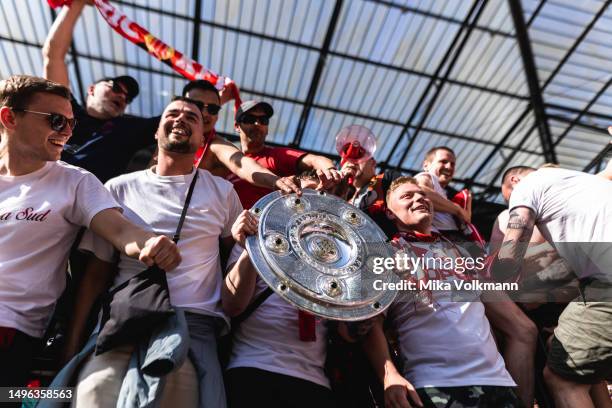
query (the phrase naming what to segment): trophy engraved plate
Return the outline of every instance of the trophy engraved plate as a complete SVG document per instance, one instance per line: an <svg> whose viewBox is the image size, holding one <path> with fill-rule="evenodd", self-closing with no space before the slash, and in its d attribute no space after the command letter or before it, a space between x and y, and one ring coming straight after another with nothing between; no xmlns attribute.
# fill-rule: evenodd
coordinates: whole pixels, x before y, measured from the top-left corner
<svg viewBox="0 0 612 408"><path fill-rule="evenodd" d="M282 195L278 192L271 193L259 200L250 211L259 218L258 234L247 238L247 249L253 264L264 281L279 295L299 308L325 318L348 321L362 320L378 314L391 304L397 292L392 290L375 290L374 280L379 280L386 283L396 283L400 280L394 270L386 270L376 275L373 266L375 258L394 257L394 251L382 230L363 212L335 196L305 188L301 197L294 194Z"/></svg>

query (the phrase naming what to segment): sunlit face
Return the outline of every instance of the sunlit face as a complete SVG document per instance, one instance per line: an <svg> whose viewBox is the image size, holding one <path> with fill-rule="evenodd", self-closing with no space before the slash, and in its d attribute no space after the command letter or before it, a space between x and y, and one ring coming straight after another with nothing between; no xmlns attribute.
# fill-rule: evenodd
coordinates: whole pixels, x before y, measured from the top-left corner
<svg viewBox="0 0 612 408"><path fill-rule="evenodd" d="M218 95L218 94L212 92L212 91L195 88L187 92L186 97L199 101L206 105L212 104L217 105L221 104ZM202 110L204 134L210 133L214 128L217 122L218 118L218 114L213 115L208 112L209 111L205 108Z"/></svg>
<svg viewBox="0 0 612 408"><path fill-rule="evenodd" d="M128 104L127 99L128 94L127 87L122 82L115 82L122 91L116 92L113 89L113 81L102 81L90 86L88 91L87 106L102 114L106 118L112 118L120 116L124 113Z"/></svg>
<svg viewBox="0 0 612 408"><path fill-rule="evenodd" d="M16 152L29 159L42 162L59 160L64 146L72 135L72 129L67 125L60 131L53 130L49 121L49 116L26 112L14 113L15 119L15 126L11 131L11 142ZM32 111L61 114L70 119L74 118L71 105L68 99L57 95L42 92L34 95L27 107L22 108Z"/></svg>
<svg viewBox="0 0 612 408"><path fill-rule="evenodd" d="M411 229L418 226L430 226L433 218L433 205L418 185L411 183L404 183L399 186L389 194L387 201L387 206L391 216L400 230Z"/></svg>
<svg viewBox="0 0 612 408"><path fill-rule="evenodd" d="M183 101L174 101L169 104L162 115L156 136L159 148L168 152L191 154L196 152L203 142L203 124L201 112L194 104Z"/></svg>
<svg viewBox="0 0 612 408"><path fill-rule="evenodd" d="M450 182L454 176L456 159L452 153L443 149L438 149L435 153L431 161L426 160L423 165L424 170L432 173L437 176L442 187L446 187Z"/></svg>
<svg viewBox="0 0 612 408"><path fill-rule="evenodd" d="M246 142L247 146L252 149L263 147L268 131L268 125L261 124L259 121L253 124L237 123L237 128L240 135L241 141ZM262 107L258 106L248 111L248 115L257 118L267 118L268 116Z"/></svg>

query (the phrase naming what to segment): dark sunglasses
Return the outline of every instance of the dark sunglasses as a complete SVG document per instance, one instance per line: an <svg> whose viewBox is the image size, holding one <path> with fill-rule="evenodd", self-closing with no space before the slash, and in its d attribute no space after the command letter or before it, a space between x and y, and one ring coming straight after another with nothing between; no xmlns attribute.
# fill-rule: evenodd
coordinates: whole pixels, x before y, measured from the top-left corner
<svg viewBox="0 0 612 408"><path fill-rule="evenodd" d="M202 105L210 115L217 115L219 112L221 108L221 106L216 104L204 104Z"/></svg>
<svg viewBox="0 0 612 408"><path fill-rule="evenodd" d="M113 81L109 81L109 82L111 86L112 92L117 94L121 94L125 95L127 103L131 102L133 98L131 98L127 90L122 87L119 82Z"/></svg>
<svg viewBox="0 0 612 408"><path fill-rule="evenodd" d="M75 117L70 119L65 116L61 114L55 113L41 112L24 109L14 108L12 110L16 112L24 112L47 116L48 122L53 130L57 132L61 132L65 130L67 125L72 131L75 127L77 122Z"/></svg>
<svg viewBox="0 0 612 408"><path fill-rule="evenodd" d="M249 124L253 124L257 123L261 125L267 126L269 124L270 118L266 116L256 116L248 114L244 114L240 119L240 123Z"/></svg>

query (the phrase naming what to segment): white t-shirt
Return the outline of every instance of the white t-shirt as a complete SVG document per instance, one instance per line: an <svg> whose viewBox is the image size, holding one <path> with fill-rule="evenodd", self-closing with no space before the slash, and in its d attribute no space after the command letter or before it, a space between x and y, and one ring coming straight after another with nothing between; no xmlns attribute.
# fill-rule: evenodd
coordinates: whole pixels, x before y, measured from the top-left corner
<svg viewBox="0 0 612 408"><path fill-rule="evenodd" d="M273 293L245 320L237 327L233 335L231 356L227 369L238 367L252 367L309 381L330 388L329 380L324 373L324 366L326 357L327 331L325 320L316 317L316 341L312 342L301 341L299 337L298 314L298 309L277 295ZM253 299L264 291L268 286L258 275ZM237 244L227 265L236 261L241 252Z"/></svg>
<svg viewBox="0 0 612 408"><path fill-rule="evenodd" d="M453 231L458 230L457 224L454 218L450 213L438 211L435 211L433 220L432 225L439 231ZM434 191L443 197L448 200L446 191L440 184L437 176L431 173L427 172L420 172L415 177L425 176L430 178L434 187Z"/></svg>
<svg viewBox="0 0 612 408"><path fill-rule="evenodd" d="M41 169L23 176L0 176L0 326L15 328L31 336L42 337L55 303L64 289L66 280L65 275L69 251L81 226L88 227L93 217L101 210L119 207L97 178L87 171L60 161L46 163Z"/></svg>
<svg viewBox="0 0 612 408"><path fill-rule="evenodd" d="M404 370L403 375L416 387L450 387L475 385L516 386L508 372L492 336L490 326L484 312L484 306L480 301L466 302L451 300L451 294L447 292L433 291L431 304L418 304L400 296L390 307L387 314L398 334ZM457 272L438 270L427 270L429 279L450 282L455 279L459 279ZM425 258L441 256L428 252L434 248L440 255L443 247L429 243L412 242L412 248L421 248Z"/></svg>
<svg viewBox="0 0 612 408"><path fill-rule="evenodd" d="M181 252L182 261L178 267L166 273L172 305L197 313L220 317L228 321L221 308L220 295L222 280L221 266L219 252L219 238L231 236L231 227L243 208L231 183L204 170L200 170L183 226L178 246ZM195 173L177 176L160 176L149 169L120 176L107 182L106 186L124 209L124 215L132 222L159 235L173 236L177 227L190 183ZM92 252L100 259L112 263L116 258L116 252L106 241L92 233L86 233L79 248ZM114 281L115 286L146 269L146 265L135 259L122 254L119 258L118 268L119 272Z"/></svg>
<svg viewBox="0 0 612 408"><path fill-rule="evenodd" d="M544 168L529 174L515 186L510 198L509 209L524 206L533 210L536 218L536 225L546 239L571 266L579 278L589 277L605 281L612 282L612 182L604 178L576 171L554 168Z"/></svg>

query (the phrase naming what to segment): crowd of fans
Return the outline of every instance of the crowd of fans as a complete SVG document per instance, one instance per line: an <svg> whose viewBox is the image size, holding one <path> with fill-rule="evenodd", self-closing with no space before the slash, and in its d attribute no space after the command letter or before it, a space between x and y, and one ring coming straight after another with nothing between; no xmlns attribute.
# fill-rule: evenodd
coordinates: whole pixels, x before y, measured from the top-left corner
<svg viewBox="0 0 612 408"><path fill-rule="evenodd" d="M44 78L16 75L0 81L0 386L25 386L32 377L33 360L44 351L49 323L68 281L74 295L64 297L68 319L60 354L54 356L58 371L51 385L76 387L72 404L84 407L150 405L190 407L331 407L335 406L440 407L532 407L537 396L540 406L575 407L612 407L605 382L612 378L612 165L597 176L547 165L539 169L520 166L507 169L500 182L508 209L499 215L488 244L472 224L472 194L451 189L457 159L455 152L447 146L432 147L423 158L422 171L413 177L386 170L378 175L374 158L359 162L346 161L339 169L329 158L286 147L265 145L275 108L265 101L244 101L235 114L235 129L240 139L239 148L214 134L224 95L204 80L190 81L157 118L143 118L125 114L126 107L139 95L139 85L131 76L104 78L90 86L83 106L71 96L66 58L74 27L86 2L76 1L59 14L44 45ZM258 275L245 248L246 237L257 233L258 218L247 209L273 189L300 195L305 187L328 192L367 212L384 231L395 249L421 255L448 258L489 256L488 270L462 272L426 268L424 279L456 280L473 278L519 282L523 290L518 300L512 293L488 292L474 299L456 300L447 292L423 291L415 298L399 298L382 314L358 324L330 322L299 310L272 291ZM100 303L109 290L154 265L164 270L175 317L141 339L127 342L102 353L97 350ZM353 351L343 357L349 361L361 353L373 378L348 384L349 394L337 392L356 374L330 367L330 353L344 347ZM147 169L125 173L134 153L153 144L157 147ZM197 151L203 154L197 169L193 166ZM536 354L546 357L539 365ZM191 198L183 214L186 196Z"/></svg>

